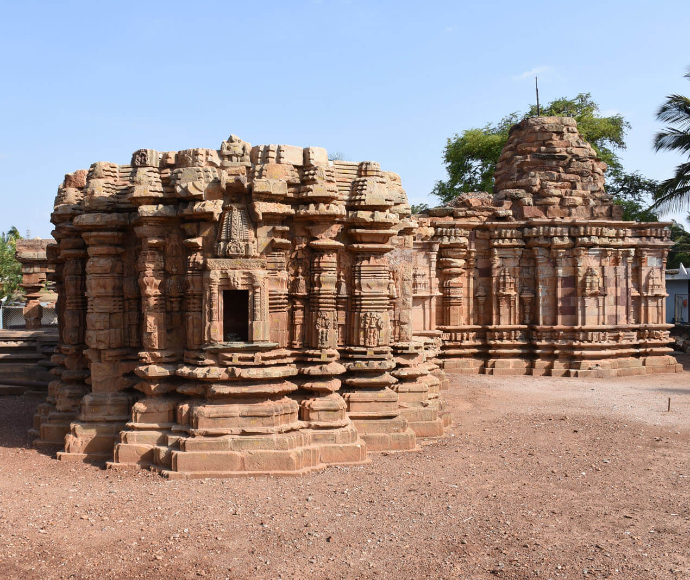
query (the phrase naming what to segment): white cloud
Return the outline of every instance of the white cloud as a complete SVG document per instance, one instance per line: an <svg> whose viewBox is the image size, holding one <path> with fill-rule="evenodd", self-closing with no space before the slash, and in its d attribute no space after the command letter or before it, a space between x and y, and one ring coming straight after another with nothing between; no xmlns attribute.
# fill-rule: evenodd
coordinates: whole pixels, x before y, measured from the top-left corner
<svg viewBox="0 0 690 580"><path fill-rule="evenodd" d="M516 81L523 80L537 76L540 74L552 72L552 67L547 65L543 66L538 66L533 68L518 75L512 77L512 79Z"/></svg>

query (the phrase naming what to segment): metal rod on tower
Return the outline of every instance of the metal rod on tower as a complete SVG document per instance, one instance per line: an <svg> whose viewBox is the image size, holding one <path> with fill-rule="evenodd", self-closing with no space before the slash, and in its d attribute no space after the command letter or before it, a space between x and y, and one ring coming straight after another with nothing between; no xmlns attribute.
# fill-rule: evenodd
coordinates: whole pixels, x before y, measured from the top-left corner
<svg viewBox="0 0 690 580"><path fill-rule="evenodd" d="M538 87L538 77L535 76L535 80L536 98L537 116L540 116L539 92Z"/></svg>

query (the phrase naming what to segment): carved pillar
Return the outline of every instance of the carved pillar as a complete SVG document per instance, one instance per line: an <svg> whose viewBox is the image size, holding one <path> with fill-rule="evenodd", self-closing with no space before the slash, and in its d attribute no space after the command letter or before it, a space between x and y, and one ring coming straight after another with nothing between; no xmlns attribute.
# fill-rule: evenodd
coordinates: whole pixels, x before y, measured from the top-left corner
<svg viewBox="0 0 690 580"><path fill-rule="evenodd" d="M349 313L349 283L342 268L338 274L336 305L337 310L338 338L338 346L340 347L347 343L350 331L349 322L350 318Z"/></svg>
<svg viewBox="0 0 690 580"><path fill-rule="evenodd" d="M91 393L84 396L81 402L79 417L70 425L70 432L65 439L65 452L58 455L61 460L111 459L114 443L128 419L132 396L124 391L132 385L133 381L129 374L134 368L133 356L126 348L124 307L122 255L124 251L125 237L123 231L129 224L128 214L107 214L85 214L74 219L75 225L85 230L82 236L88 247L89 258L86 265L87 280L86 285L87 307L85 341L89 348L86 352L90 364Z"/></svg>
<svg viewBox="0 0 690 580"><path fill-rule="evenodd" d="M437 256L439 251L440 245L438 242L433 242L428 246L429 256L429 271L428 275L429 281L429 292L431 296L430 303L429 321L430 323L429 328L436 329L437 321L437 303L439 291L438 287L437 264Z"/></svg>
<svg viewBox="0 0 690 580"><path fill-rule="evenodd" d="M337 319L336 310L337 256L336 251L342 244L331 240L315 240L309 244L315 251L312 263L310 293L310 347L332 349L337 347Z"/></svg>
<svg viewBox="0 0 690 580"><path fill-rule="evenodd" d="M556 267L555 266L556 280L556 326L562 326L562 282L564 266L564 260L565 254L564 250L553 249L551 254L554 256Z"/></svg>
<svg viewBox="0 0 690 580"><path fill-rule="evenodd" d="M576 264L575 269L576 306L576 326L582 326L586 321L586 313L583 301L583 290L582 286L586 269L586 265L585 260L588 252L586 248L582 247L578 247L573 250Z"/></svg>
<svg viewBox="0 0 690 580"><path fill-rule="evenodd" d="M613 250L609 248L603 248L601 251L601 262L600 266L601 276L601 286L602 290L600 294L601 312L598 324L604 325L608 325L607 310L608 291L607 276L607 269L613 253Z"/></svg>
<svg viewBox="0 0 690 580"><path fill-rule="evenodd" d="M53 234L58 243L56 277L56 288L60 296L57 308L60 328L59 339L55 354L51 359L56 365L50 372L57 378L50 382L46 402L40 406L34 420L34 427L38 432L38 437L34 442L34 446L53 445L64 445L66 435L70 430L70 424L78 416L81 399L90 390L85 381L89 377L88 361L84 355L84 335L86 312L85 283L85 265L87 254L84 242L80 235L73 227L70 221L58 222Z"/></svg>
<svg viewBox="0 0 690 580"><path fill-rule="evenodd" d="M464 249L452 248L442 248L441 253L442 283L444 316L443 317L445 326L456 327L464 325L463 314L464 296L465 290L463 285L465 270Z"/></svg>
<svg viewBox="0 0 690 580"><path fill-rule="evenodd" d="M492 286L491 299L491 315L490 324L495 326L500 324L500 318L501 296L499 296L500 284L500 274L502 265L500 257L497 250L494 247L491 251L491 282Z"/></svg>
<svg viewBox="0 0 690 580"><path fill-rule="evenodd" d="M638 248L636 252L638 264L638 285L640 297L639 304L639 310L637 318L640 324L649 324L647 305L645 276L647 257L647 250L643 248Z"/></svg>
<svg viewBox="0 0 690 580"><path fill-rule="evenodd" d="M634 259L634 249L625 249L623 255L624 261L626 288L626 324L630 325L635 323L633 293L634 290L632 276L632 271Z"/></svg>
<svg viewBox="0 0 690 580"><path fill-rule="evenodd" d="M281 348L289 347L290 334L289 311L288 288L289 278L287 270L285 250L270 252L267 261L267 266L269 270L268 283L268 291L270 326L270 336L278 343ZM273 239L274 248L278 242L290 244L289 240Z"/></svg>
<svg viewBox="0 0 690 580"><path fill-rule="evenodd" d="M138 364L134 370L139 380L133 387L144 395L132 406L130 419L126 429L121 432L114 453L114 464L132 464L152 466L165 461L167 443L175 423L176 400L165 395L174 391L179 384L175 377L185 339L181 309L183 291L182 282L186 261L176 220L167 213L159 212L151 206L142 205L139 210L139 225L133 230L142 242L138 263L138 284L141 293L142 341Z"/></svg>
<svg viewBox="0 0 690 580"><path fill-rule="evenodd" d="M389 227L398 222L398 216L389 211L394 199L385 197L386 180L376 163L360 163L358 170L358 178L353 181L350 205L348 234L353 242L347 247L352 253L352 331L348 345L344 350L348 359L345 365L350 373L346 379L347 391L344 395L350 416L369 449L378 451L411 449L415 447L415 436L406 418L400 414L398 394L389 387L397 381L390 373L396 366L390 347L389 284L389 270L386 254L394 248L388 242L396 232Z"/></svg>
<svg viewBox="0 0 690 580"><path fill-rule="evenodd" d="M186 277L184 307L186 342L186 350L197 351L202 347L204 341L203 328L203 295L204 267L203 240L198 235L198 224L184 224L185 231L189 237L184 240L184 244L188 251L186 261Z"/></svg>
<svg viewBox="0 0 690 580"><path fill-rule="evenodd" d="M220 296L219 292L220 272L217 270L209 270L204 275L204 279L206 291L206 298L205 302L209 311L208 319L210 323L207 327L208 341L213 344L218 344L223 342L222 327L220 320Z"/></svg>
<svg viewBox="0 0 690 580"><path fill-rule="evenodd" d="M292 289L290 296L292 303L292 317L291 340L291 345L293 349L301 349L305 344L305 334L307 310L308 293L307 278L304 271L304 264L301 262L297 265L295 277L291 285Z"/></svg>
<svg viewBox="0 0 690 580"><path fill-rule="evenodd" d="M548 249L540 247L534 247L534 254L536 274L535 276L536 280L535 298L537 317L537 326L541 326L545 324L544 319L544 306L546 294L548 290L548 276L546 270L549 266Z"/></svg>
<svg viewBox="0 0 690 580"><path fill-rule="evenodd" d="M476 250L467 250L467 263L466 270L468 274L467 277L468 288L467 293L467 310L468 314L467 319L463 320L463 324L467 324L472 325L473 323L472 316L473 318L474 304L474 285L475 281L474 274L476 263Z"/></svg>

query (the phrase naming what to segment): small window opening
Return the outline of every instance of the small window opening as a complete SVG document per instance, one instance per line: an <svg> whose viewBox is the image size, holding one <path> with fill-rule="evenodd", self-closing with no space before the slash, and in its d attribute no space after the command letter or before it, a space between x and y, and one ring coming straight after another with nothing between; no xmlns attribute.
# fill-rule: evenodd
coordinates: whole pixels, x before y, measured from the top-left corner
<svg viewBox="0 0 690 580"><path fill-rule="evenodd" d="M227 290L223 292L223 340L226 342L247 342L249 339L248 327L249 327L249 290Z"/></svg>

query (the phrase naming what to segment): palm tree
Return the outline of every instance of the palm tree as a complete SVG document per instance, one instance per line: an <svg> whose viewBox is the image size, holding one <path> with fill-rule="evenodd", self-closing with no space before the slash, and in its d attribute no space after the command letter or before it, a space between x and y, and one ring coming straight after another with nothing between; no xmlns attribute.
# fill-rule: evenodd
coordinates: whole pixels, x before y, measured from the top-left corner
<svg viewBox="0 0 690 580"><path fill-rule="evenodd" d="M0 239L3 243L7 243L13 240L21 239L21 236L19 232L16 227L12 226L7 233L3 232L0 235Z"/></svg>
<svg viewBox="0 0 690 580"><path fill-rule="evenodd" d="M673 177L660 183L657 191L654 196L655 201L652 207L665 213L688 208L690 204L690 98L675 93L667 97L665 102L659 109L657 113L657 119L668 124L663 130L657 133L654 139L654 148L656 152L663 151L672 151L687 155L689 160L677 166ZM690 79L690 68L684 77Z"/></svg>

